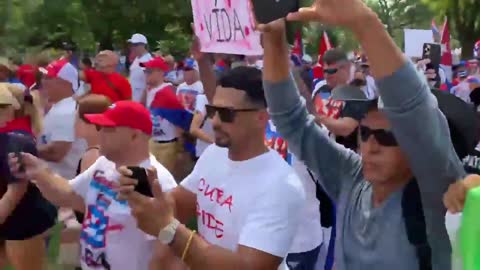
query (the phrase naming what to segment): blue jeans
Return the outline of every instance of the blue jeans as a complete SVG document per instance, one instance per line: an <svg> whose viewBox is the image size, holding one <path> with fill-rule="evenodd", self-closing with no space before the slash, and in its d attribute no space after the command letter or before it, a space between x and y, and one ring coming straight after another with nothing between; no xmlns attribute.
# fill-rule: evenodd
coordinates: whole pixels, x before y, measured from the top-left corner
<svg viewBox="0 0 480 270"><path fill-rule="evenodd" d="M310 251L299 253L294 253L288 254L286 259L286 263L290 270L314 270L316 265L316 264L322 244L316 248Z"/></svg>

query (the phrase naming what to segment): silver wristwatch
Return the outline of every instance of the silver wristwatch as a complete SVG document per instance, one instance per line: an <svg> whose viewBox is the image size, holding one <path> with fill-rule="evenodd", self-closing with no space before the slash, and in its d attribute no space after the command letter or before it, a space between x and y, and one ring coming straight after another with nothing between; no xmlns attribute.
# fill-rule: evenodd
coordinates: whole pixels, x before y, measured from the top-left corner
<svg viewBox="0 0 480 270"><path fill-rule="evenodd" d="M158 239L162 244L167 245L171 244L173 242L176 232L177 229L180 224L180 222L176 219L174 219L171 223L166 226L159 232Z"/></svg>

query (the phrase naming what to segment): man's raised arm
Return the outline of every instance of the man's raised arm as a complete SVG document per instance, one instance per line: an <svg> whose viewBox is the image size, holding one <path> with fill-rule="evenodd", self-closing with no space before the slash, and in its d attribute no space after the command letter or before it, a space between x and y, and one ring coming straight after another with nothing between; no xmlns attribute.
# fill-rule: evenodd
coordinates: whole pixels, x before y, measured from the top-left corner
<svg viewBox="0 0 480 270"><path fill-rule="evenodd" d="M288 46L286 38L284 21L277 21L259 28L263 31L264 59L264 67L263 72L265 93L271 117L278 131L287 141L292 152L301 160L320 178L325 189L333 199L338 198L339 191L345 181L352 182L358 178L361 168L361 163L358 155L331 140L323 129L315 123L313 116L308 114L304 100L300 97L298 89L290 72L290 66Z"/></svg>

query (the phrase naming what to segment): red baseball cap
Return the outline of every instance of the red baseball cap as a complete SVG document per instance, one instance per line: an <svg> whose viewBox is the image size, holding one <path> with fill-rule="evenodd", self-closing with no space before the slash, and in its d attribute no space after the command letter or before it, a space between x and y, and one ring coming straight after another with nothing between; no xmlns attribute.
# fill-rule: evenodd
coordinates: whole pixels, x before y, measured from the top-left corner
<svg viewBox="0 0 480 270"><path fill-rule="evenodd" d="M39 71L47 77L52 78L59 78L71 83L72 85L72 89L78 88L78 72L74 66L69 63L66 59L60 59L52 62L46 67L39 68Z"/></svg>
<svg viewBox="0 0 480 270"><path fill-rule="evenodd" d="M168 72L170 69L165 61L162 57L157 56L150 60L150 61L138 64L142 67L152 69L159 69L165 72Z"/></svg>
<svg viewBox="0 0 480 270"><path fill-rule="evenodd" d="M100 126L109 127L127 127L133 129L139 130L151 136L152 132L152 122L151 118L150 113L143 105L137 102L126 100L122 100L124 101L119 101L111 105L108 110L103 113L99 114L86 114L85 117L90 123Z"/></svg>

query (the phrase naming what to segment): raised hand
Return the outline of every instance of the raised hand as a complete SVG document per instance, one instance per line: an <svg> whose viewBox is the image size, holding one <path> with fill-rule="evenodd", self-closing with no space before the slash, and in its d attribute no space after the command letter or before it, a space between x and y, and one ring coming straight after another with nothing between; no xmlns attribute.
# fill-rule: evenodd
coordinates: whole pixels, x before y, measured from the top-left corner
<svg viewBox="0 0 480 270"><path fill-rule="evenodd" d="M8 161L11 173L17 178L20 179L30 180L34 180L39 173L44 170L48 168L47 164L36 157L28 153L20 153L21 157L20 160L14 153L10 153L8 157Z"/></svg>
<svg viewBox="0 0 480 270"><path fill-rule="evenodd" d="M315 0L313 4L309 7L300 8L298 12L291 13L287 16L287 20L292 21L302 21L306 22L311 21L316 21L334 26L343 26L351 29L362 26L362 21L375 13L361 0Z"/></svg>
<svg viewBox="0 0 480 270"><path fill-rule="evenodd" d="M480 187L480 175L471 175L462 180L450 185L447 191L444 195L443 200L444 204L448 211L454 214L462 211L464 207L465 201L469 190L474 189L472 188Z"/></svg>
<svg viewBox="0 0 480 270"><path fill-rule="evenodd" d="M195 60L198 61L202 60L204 56L204 53L201 52L201 47L200 40L196 34L194 25L192 22L191 26L193 33L193 38L191 46L190 51Z"/></svg>
<svg viewBox="0 0 480 270"><path fill-rule="evenodd" d="M132 214L137 221L137 226L146 233L156 237L162 229L173 221L174 217L174 202L167 194L163 192L161 187L157 179L157 173L154 167L147 169L147 175L154 197L151 198L134 191L137 180L130 178L132 172L125 167L121 167L117 170L121 175L119 182L119 187L117 188L120 200L127 200Z"/></svg>

